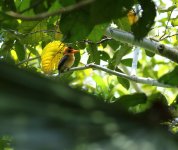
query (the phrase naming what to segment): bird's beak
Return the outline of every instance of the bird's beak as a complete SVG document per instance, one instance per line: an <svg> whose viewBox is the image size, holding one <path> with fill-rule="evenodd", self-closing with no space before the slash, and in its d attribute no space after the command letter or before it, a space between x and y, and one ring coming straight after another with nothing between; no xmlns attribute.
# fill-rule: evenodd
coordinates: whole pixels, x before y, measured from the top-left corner
<svg viewBox="0 0 178 150"><path fill-rule="evenodd" d="M76 53L80 51L78 50L73 49L72 52L72 53Z"/></svg>

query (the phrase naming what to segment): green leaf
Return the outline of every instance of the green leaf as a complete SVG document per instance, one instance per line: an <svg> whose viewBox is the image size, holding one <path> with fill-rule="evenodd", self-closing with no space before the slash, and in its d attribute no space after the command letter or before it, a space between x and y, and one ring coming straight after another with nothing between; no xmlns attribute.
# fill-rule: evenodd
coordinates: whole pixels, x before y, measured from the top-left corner
<svg viewBox="0 0 178 150"><path fill-rule="evenodd" d="M7 30L12 29L16 30L16 28L18 25L18 23L16 19L13 19L12 21L11 17L10 17L4 13L2 12L0 12L0 28L7 29Z"/></svg>
<svg viewBox="0 0 178 150"><path fill-rule="evenodd" d="M21 61L25 59L25 56L26 54L24 46L18 41L16 41L15 46L15 50L17 54L19 61Z"/></svg>
<svg viewBox="0 0 178 150"><path fill-rule="evenodd" d="M173 71L170 72L166 74L161 77L160 77L158 81L163 83L168 84L175 86L178 86L178 66L176 66Z"/></svg>
<svg viewBox="0 0 178 150"><path fill-rule="evenodd" d="M96 91L94 92L98 93L96 94L101 96L105 99L107 99L109 95L108 85L105 83L107 82L103 82L103 78L99 75L95 74L94 73L93 78L96 83Z"/></svg>
<svg viewBox="0 0 178 150"><path fill-rule="evenodd" d="M39 56L40 55L36 48L35 47L27 46L28 50L33 54L37 56Z"/></svg>
<svg viewBox="0 0 178 150"><path fill-rule="evenodd" d="M65 7L65 6L72 5L76 3L76 0L60 0L61 5Z"/></svg>
<svg viewBox="0 0 178 150"><path fill-rule="evenodd" d="M51 7L49 8L48 12L53 12L61 8L61 5L58 0L56 0L56 1L52 3Z"/></svg>
<svg viewBox="0 0 178 150"><path fill-rule="evenodd" d="M118 50L114 52L114 55L112 59L110 59L109 63L108 68L113 69L118 65L119 65L122 58L124 56L130 51L131 51L131 47L130 46L126 44L122 44L122 45Z"/></svg>
<svg viewBox="0 0 178 150"><path fill-rule="evenodd" d="M105 24L100 24L95 26L91 32L88 37L88 39L94 42L98 42L100 39L101 41L101 39L105 33L107 26L108 28L109 23L103 23Z"/></svg>
<svg viewBox="0 0 178 150"><path fill-rule="evenodd" d="M156 54L150 51L146 50L145 50L146 55L150 57L156 56L154 55Z"/></svg>
<svg viewBox="0 0 178 150"><path fill-rule="evenodd" d="M128 90L130 88L130 84L129 80L125 79L121 77L117 77L118 82L126 89ZM118 68L116 68L116 71L123 73L123 71Z"/></svg>
<svg viewBox="0 0 178 150"><path fill-rule="evenodd" d="M14 41L12 40L6 40L8 41L4 41L1 46L1 50L0 51L2 56L4 53L4 57L8 51L9 53L12 48L14 43Z"/></svg>
<svg viewBox="0 0 178 150"><path fill-rule="evenodd" d="M120 46L122 45L120 42L112 39L113 40L109 40L108 43L108 44L113 50L117 50L119 47Z"/></svg>
<svg viewBox="0 0 178 150"><path fill-rule="evenodd" d="M123 65L131 67L132 65L132 63L133 59L129 58L125 59L122 59L121 62Z"/></svg>
<svg viewBox="0 0 178 150"><path fill-rule="evenodd" d="M128 58L126 59L122 59L121 62L123 65L130 67L132 67L132 63L133 59L132 58ZM139 68L141 65L138 61L137 67Z"/></svg>
<svg viewBox="0 0 178 150"><path fill-rule="evenodd" d="M98 51L97 44L89 44L87 48L87 50L89 54L89 58L87 63L91 63L100 64L100 52Z"/></svg>
<svg viewBox="0 0 178 150"><path fill-rule="evenodd" d="M24 12L24 10L28 9L30 6L30 0L26 0L24 1L20 0L16 0L16 3L15 3L18 10L18 12ZM27 15L26 12L23 14Z"/></svg>
<svg viewBox="0 0 178 150"><path fill-rule="evenodd" d="M102 48L106 48L107 44L108 46L108 41L107 42L103 42L100 44L104 47Z"/></svg>
<svg viewBox="0 0 178 150"><path fill-rule="evenodd" d="M77 47L80 49L85 49L86 47L86 43L83 41L79 41L81 42L77 42Z"/></svg>
<svg viewBox="0 0 178 150"><path fill-rule="evenodd" d="M0 61L4 61L10 63L11 64L15 64L15 62L13 58L12 59L10 51L13 45L13 41L9 41L4 43L3 43L0 49L0 58L2 56L4 57L0 59Z"/></svg>
<svg viewBox="0 0 178 150"><path fill-rule="evenodd" d="M21 41L22 43L27 44L35 45L37 44L41 41L45 41L49 42L52 37L50 37L47 33L43 32L47 30L47 21L45 20L42 21L24 21L20 24L18 28L19 28L19 32L24 34L21 37L20 35Z"/></svg>
<svg viewBox="0 0 178 150"><path fill-rule="evenodd" d="M130 32L131 31L131 27L127 17L122 17L124 18L119 18L121 19L114 20L114 22L119 28L120 29L124 30L125 31L129 31Z"/></svg>
<svg viewBox="0 0 178 150"><path fill-rule="evenodd" d="M94 24L98 24L107 22L113 19L117 19L122 17L126 15L127 13L127 11L123 11L123 7L126 10L130 10L134 3L134 1L128 0L124 0L120 1L116 0L109 1L111 0L96 0L93 4L92 2L91 11L91 22Z"/></svg>
<svg viewBox="0 0 178 150"><path fill-rule="evenodd" d="M99 51L99 54L100 60L108 61L110 58L110 56L108 55L109 54L104 51Z"/></svg>
<svg viewBox="0 0 178 150"><path fill-rule="evenodd" d="M166 98L162 93L158 92L158 93L153 94L148 97L148 101L149 105L150 108L152 104L156 102L161 101L162 103L163 104L167 106L168 102Z"/></svg>
<svg viewBox="0 0 178 150"><path fill-rule="evenodd" d="M30 0L30 7L32 7L34 12L37 14L40 13L47 11L51 6L51 5L54 1L55 0L47 1L42 1L44 0L38 1L34 0ZM36 3L38 4L34 6L35 3Z"/></svg>
<svg viewBox="0 0 178 150"><path fill-rule="evenodd" d="M128 109L129 107L133 107L140 104L145 104L147 100L147 96L143 93L137 93L130 95L126 95L122 96L118 99L117 99L116 103L117 103L122 107L124 108L122 109Z"/></svg>
<svg viewBox="0 0 178 150"><path fill-rule="evenodd" d="M16 10L15 1L9 0L2 0L0 3L1 8L3 12L10 11L15 11L16 13Z"/></svg>
<svg viewBox="0 0 178 150"><path fill-rule="evenodd" d="M41 22L39 21L22 21L22 22L18 27L18 31L21 33L25 34L30 32Z"/></svg>
<svg viewBox="0 0 178 150"><path fill-rule="evenodd" d="M178 18L173 18L172 20L171 18L171 23L173 27L178 26ZM178 16L177 15L177 17L178 17Z"/></svg>
<svg viewBox="0 0 178 150"><path fill-rule="evenodd" d="M11 150L14 149L10 146L12 142L12 137L8 136L3 136L1 137L0 138L0 150Z"/></svg>
<svg viewBox="0 0 178 150"><path fill-rule="evenodd" d="M81 57L80 53L76 53L75 56L75 61L73 67L75 66L79 66L78 65L80 61Z"/></svg>
<svg viewBox="0 0 178 150"><path fill-rule="evenodd" d="M60 22L60 29L62 33L64 36L64 41L67 42L71 42L80 41L86 38L89 34L93 28L93 26L88 18L89 18L89 13L90 12L86 11L79 10L74 12L66 14L62 14Z"/></svg>
<svg viewBox="0 0 178 150"><path fill-rule="evenodd" d="M130 84L129 80L119 77L117 77L118 82L126 89L128 90L130 88Z"/></svg>

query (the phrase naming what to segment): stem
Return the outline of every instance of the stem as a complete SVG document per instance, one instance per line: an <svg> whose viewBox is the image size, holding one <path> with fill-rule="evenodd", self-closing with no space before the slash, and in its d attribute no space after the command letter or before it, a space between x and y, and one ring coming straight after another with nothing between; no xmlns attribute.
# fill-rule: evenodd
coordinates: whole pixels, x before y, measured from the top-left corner
<svg viewBox="0 0 178 150"><path fill-rule="evenodd" d="M37 56L37 57L26 59L18 63L17 66L21 65L22 64L33 60L41 58L39 57L41 56Z"/></svg>

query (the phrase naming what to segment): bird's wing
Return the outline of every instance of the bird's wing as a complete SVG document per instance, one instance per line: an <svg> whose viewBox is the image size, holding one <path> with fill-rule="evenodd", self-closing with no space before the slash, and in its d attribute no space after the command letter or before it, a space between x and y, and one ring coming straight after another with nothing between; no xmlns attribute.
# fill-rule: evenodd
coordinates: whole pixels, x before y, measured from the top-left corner
<svg viewBox="0 0 178 150"><path fill-rule="evenodd" d="M60 72L66 61L69 59L69 55L64 55L62 59L60 61L58 65L58 68L59 72Z"/></svg>

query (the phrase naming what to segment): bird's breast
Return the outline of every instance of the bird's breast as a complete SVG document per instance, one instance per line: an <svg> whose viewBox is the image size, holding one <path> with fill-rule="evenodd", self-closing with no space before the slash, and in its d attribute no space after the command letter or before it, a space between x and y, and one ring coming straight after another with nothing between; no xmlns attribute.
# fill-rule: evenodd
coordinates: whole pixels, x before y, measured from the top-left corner
<svg viewBox="0 0 178 150"><path fill-rule="evenodd" d="M66 67L69 68L74 64L75 59L74 55L70 55L68 59L65 64Z"/></svg>

